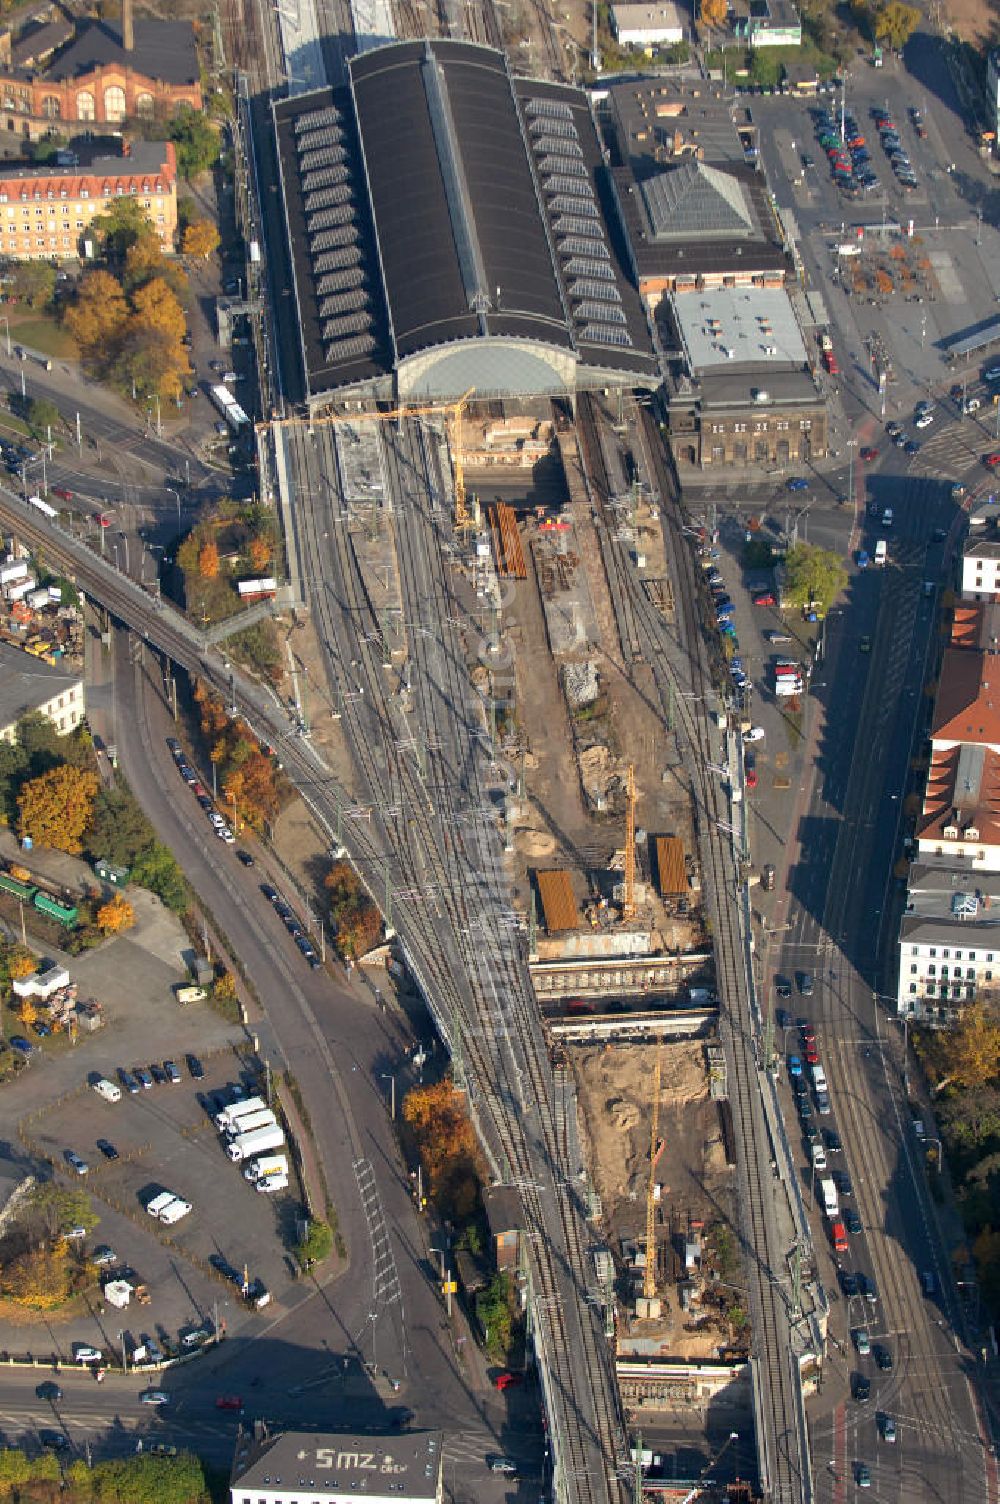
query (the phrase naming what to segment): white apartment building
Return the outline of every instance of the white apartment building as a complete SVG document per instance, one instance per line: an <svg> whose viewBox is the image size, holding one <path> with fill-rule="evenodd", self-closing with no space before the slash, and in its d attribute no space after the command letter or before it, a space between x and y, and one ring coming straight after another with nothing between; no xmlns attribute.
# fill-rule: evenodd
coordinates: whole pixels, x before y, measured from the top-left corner
<svg viewBox="0 0 1000 1504"><path fill-rule="evenodd" d="M1000 873L986 874L973 868L972 862L943 857L915 863L910 873L907 904L900 928L897 1001L898 1013L931 1024L951 1023L960 1010L979 1000L995 1000L1000 992Z"/></svg>
<svg viewBox="0 0 1000 1504"><path fill-rule="evenodd" d="M84 681L81 675L61 670L10 644L0 642L0 740L14 742L17 723L28 712L37 712L49 719L62 735L74 730L85 717Z"/></svg>

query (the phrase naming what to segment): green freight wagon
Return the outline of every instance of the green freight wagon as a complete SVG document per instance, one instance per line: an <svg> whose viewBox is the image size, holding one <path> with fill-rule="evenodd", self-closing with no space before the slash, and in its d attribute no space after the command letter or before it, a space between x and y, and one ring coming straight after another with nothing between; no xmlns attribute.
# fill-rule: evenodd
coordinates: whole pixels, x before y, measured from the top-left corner
<svg viewBox="0 0 1000 1504"><path fill-rule="evenodd" d="M68 929L77 923L78 911L76 906L66 905L40 892L36 892L33 902L36 909L40 912L54 919Z"/></svg>
<svg viewBox="0 0 1000 1504"><path fill-rule="evenodd" d="M32 903L38 891L34 885L24 883L6 874L0 873L0 891L9 893L26 903Z"/></svg>

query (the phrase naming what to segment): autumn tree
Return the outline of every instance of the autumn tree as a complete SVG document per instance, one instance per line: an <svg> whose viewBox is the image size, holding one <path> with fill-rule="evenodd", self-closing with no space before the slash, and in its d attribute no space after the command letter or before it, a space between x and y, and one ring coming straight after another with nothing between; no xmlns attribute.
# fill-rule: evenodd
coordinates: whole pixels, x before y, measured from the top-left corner
<svg viewBox="0 0 1000 1504"><path fill-rule="evenodd" d="M74 302L67 307L64 317L64 322L86 356L106 362L115 349L128 319L128 307L124 293L118 281L106 271L96 270L84 276Z"/></svg>
<svg viewBox="0 0 1000 1504"><path fill-rule="evenodd" d="M257 534L250 539L247 549L248 556L251 568L259 574L267 568L271 561L273 549L270 539L265 534Z"/></svg>
<svg viewBox="0 0 1000 1504"><path fill-rule="evenodd" d="M18 1009L18 1015L21 1025L26 1029L30 1029L38 1018L38 1009L32 997L26 996L20 999Z"/></svg>
<svg viewBox="0 0 1000 1504"><path fill-rule="evenodd" d="M160 331L179 344L186 333L185 315L177 296L162 277L154 277L136 290L132 297L133 317L141 323Z"/></svg>
<svg viewBox="0 0 1000 1504"><path fill-rule="evenodd" d="M944 1078L940 1085L951 1084L968 1089L981 1089L1000 1075L1000 1019L992 1011L988 1012L984 1001L978 1001L966 1008L954 1028L942 1035L938 1044L941 1072Z"/></svg>
<svg viewBox="0 0 1000 1504"><path fill-rule="evenodd" d="M66 1255L50 1248L40 1247L25 1251L6 1263L0 1271L0 1290L14 1303L38 1310L52 1310L64 1304L70 1292L70 1277Z"/></svg>
<svg viewBox="0 0 1000 1504"><path fill-rule="evenodd" d="M905 4L900 0L890 0L874 16L874 33L876 41L898 52L902 50L919 23L922 13L916 8Z"/></svg>
<svg viewBox="0 0 1000 1504"><path fill-rule="evenodd" d="M96 919L98 927L105 935L117 934L131 928L135 922L135 912L131 903L121 894L115 894L97 910Z"/></svg>
<svg viewBox="0 0 1000 1504"><path fill-rule="evenodd" d="M90 822L94 800L99 782L96 772L63 765L23 784L18 795L18 833L21 838L29 837L37 844L51 847L75 855L83 850L82 837Z"/></svg>
<svg viewBox="0 0 1000 1504"><path fill-rule="evenodd" d="M702 20L706 26L713 28L720 28L725 24L728 13L728 7L727 0L701 0L700 12Z"/></svg>
<svg viewBox="0 0 1000 1504"><path fill-rule="evenodd" d="M8 959L8 971L11 979L21 979L31 974L37 969L37 961L33 954L23 946L18 946L13 949Z"/></svg>
<svg viewBox="0 0 1000 1504"><path fill-rule="evenodd" d="M188 224L184 232L182 243L182 250L185 255L205 259L211 256L219 246L220 238L218 230L212 222L206 219L195 219Z"/></svg>
<svg viewBox="0 0 1000 1504"><path fill-rule="evenodd" d="M449 1076L440 1081L413 1088L403 1100L403 1117L416 1141L429 1193L443 1212L458 1221L467 1220L474 1212L478 1196L479 1178L477 1168L475 1135L467 1113L464 1095L457 1092Z"/></svg>
<svg viewBox="0 0 1000 1504"><path fill-rule="evenodd" d="M354 960L369 950L377 943L382 931L382 919L380 913L367 894L350 864L343 860L333 864L324 881L330 895L330 915L335 933L335 941L340 954Z"/></svg>
<svg viewBox="0 0 1000 1504"><path fill-rule="evenodd" d="M217 579L220 569L220 561L218 547L214 541L208 540L202 544L198 556L198 569L200 576L204 579Z"/></svg>
<svg viewBox="0 0 1000 1504"><path fill-rule="evenodd" d="M213 987L213 995L218 999L225 1001L235 1001L238 995L235 978L231 972L226 969L215 981Z"/></svg>

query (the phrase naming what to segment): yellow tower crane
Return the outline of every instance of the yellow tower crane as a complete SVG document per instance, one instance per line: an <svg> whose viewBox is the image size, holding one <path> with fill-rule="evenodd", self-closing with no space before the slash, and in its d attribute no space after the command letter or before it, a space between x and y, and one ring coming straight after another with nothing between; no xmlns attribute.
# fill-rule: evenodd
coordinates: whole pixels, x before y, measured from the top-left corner
<svg viewBox="0 0 1000 1504"><path fill-rule="evenodd" d="M649 1176L646 1211L646 1239L643 1293L648 1301L656 1297L656 1232L655 1228L656 1184L656 1169L663 1146L658 1137L658 1127L662 1069L661 1048L658 1044L653 1073Z"/></svg>
<svg viewBox="0 0 1000 1504"><path fill-rule="evenodd" d="M306 427L311 431L319 427L349 423L354 424L369 422L383 423L416 416L445 416L452 461L455 496L455 530L463 533L476 525L468 510L464 468L463 415L475 390L471 388L455 401L345 413L334 413L308 418L292 416L258 424L257 428Z"/></svg>
<svg viewBox="0 0 1000 1504"><path fill-rule="evenodd" d="M626 819L624 865L624 890L623 919L634 919L636 910L635 899L635 806L636 796L634 766L630 764L627 771L626 792Z"/></svg>

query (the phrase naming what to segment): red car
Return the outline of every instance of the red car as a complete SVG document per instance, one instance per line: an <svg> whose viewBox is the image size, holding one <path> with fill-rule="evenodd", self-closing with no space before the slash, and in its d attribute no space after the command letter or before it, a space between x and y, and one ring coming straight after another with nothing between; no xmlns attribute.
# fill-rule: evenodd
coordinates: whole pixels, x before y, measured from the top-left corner
<svg viewBox="0 0 1000 1504"><path fill-rule="evenodd" d="M871 446L860 449L860 458L865 463L871 463L877 459L879 452L877 448Z"/></svg>
<svg viewBox="0 0 1000 1504"><path fill-rule="evenodd" d="M805 1054L806 1060L809 1065L817 1065L819 1062L819 1054L814 1040L810 1040L806 1043L805 1050Z"/></svg>
<svg viewBox="0 0 1000 1504"><path fill-rule="evenodd" d="M746 771L745 782L748 789L754 789L757 787L758 779L757 773L755 768L748 768Z"/></svg>
<svg viewBox="0 0 1000 1504"><path fill-rule="evenodd" d="M988 453L983 456L983 463L990 468L995 468L1000 466L1000 451Z"/></svg>
<svg viewBox="0 0 1000 1504"><path fill-rule="evenodd" d="M221 1410L240 1411L243 1409L243 1402L241 1397L237 1395L219 1395L216 1400L216 1408Z"/></svg>
<svg viewBox="0 0 1000 1504"><path fill-rule="evenodd" d="M494 1381L496 1389L503 1391L511 1387L515 1387L523 1384L523 1377L520 1373L504 1372L498 1375Z"/></svg>
<svg viewBox="0 0 1000 1504"><path fill-rule="evenodd" d="M776 599L772 591L762 591L754 594L752 598L753 605L758 606L767 606L772 607L776 605Z"/></svg>
<svg viewBox="0 0 1000 1504"><path fill-rule="evenodd" d="M97 514L96 519L97 522L103 529L112 525L112 519L108 516L104 514Z"/></svg>
<svg viewBox="0 0 1000 1504"><path fill-rule="evenodd" d="M71 501L73 497L72 491L64 487L51 487L54 496L67 502Z"/></svg>
<svg viewBox="0 0 1000 1504"><path fill-rule="evenodd" d="M808 1023L801 1024L800 1033L804 1044L812 1043L815 1037L815 1031L813 1026Z"/></svg>

